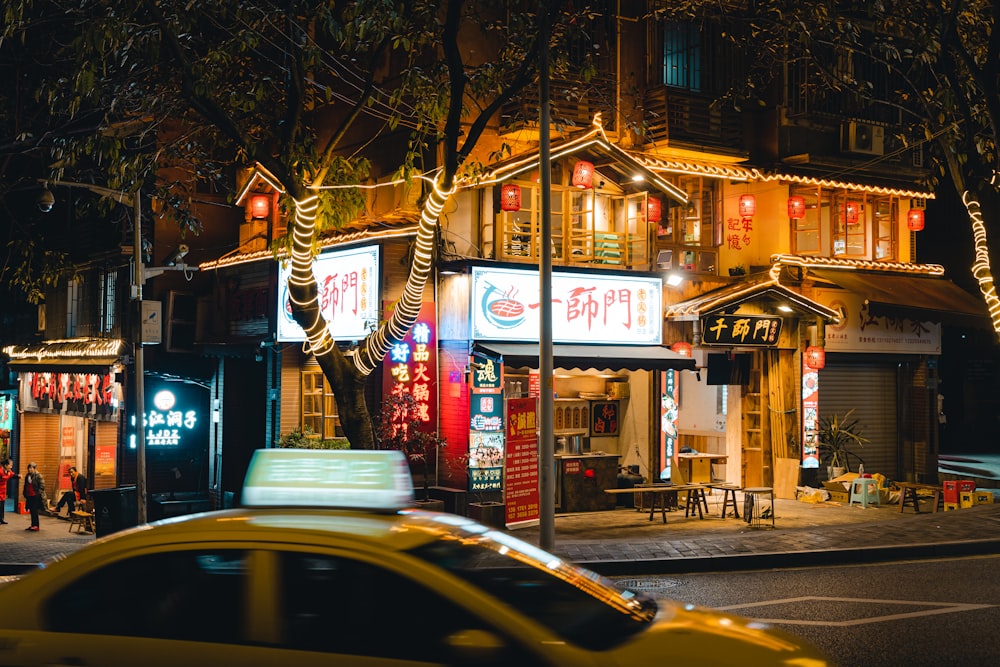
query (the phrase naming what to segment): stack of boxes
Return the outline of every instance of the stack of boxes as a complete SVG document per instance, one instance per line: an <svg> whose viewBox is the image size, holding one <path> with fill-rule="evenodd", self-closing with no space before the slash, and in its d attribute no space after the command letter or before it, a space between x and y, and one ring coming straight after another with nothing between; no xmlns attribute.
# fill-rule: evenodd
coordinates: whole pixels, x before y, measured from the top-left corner
<svg viewBox="0 0 1000 667"><path fill-rule="evenodd" d="M945 511L971 507L980 504L989 504L995 500L991 491L977 491L973 480L948 480L943 482L944 506Z"/></svg>

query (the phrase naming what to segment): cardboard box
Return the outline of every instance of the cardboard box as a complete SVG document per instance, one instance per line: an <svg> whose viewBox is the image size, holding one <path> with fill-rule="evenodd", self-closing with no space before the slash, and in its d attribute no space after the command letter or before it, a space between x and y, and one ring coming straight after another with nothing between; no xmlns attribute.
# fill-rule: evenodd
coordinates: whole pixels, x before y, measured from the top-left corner
<svg viewBox="0 0 1000 667"><path fill-rule="evenodd" d="M837 478L835 480L825 481L823 483L824 488L830 493L830 501L844 503L848 503L850 498L849 489L849 482L846 483Z"/></svg>
<svg viewBox="0 0 1000 667"><path fill-rule="evenodd" d="M845 503L845 504L849 503L849 493L845 491L846 492L830 491L828 490L830 494L830 501L834 502Z"/></svg>

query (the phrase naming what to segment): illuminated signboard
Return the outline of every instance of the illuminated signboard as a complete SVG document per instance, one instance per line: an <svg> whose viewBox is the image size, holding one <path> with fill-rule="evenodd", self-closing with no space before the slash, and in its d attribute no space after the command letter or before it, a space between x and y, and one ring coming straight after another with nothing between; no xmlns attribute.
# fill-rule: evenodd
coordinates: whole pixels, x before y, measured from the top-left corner
<svg viewBox="0 0 1000 667"><path fill-rule="evenodd" d="M314 260L313 269L319 291L322 315L327 323L330 334L334 340L360 340L376 327L379 319L379 246L367 246L324 253ZM306 340L305 333L292 317L288 286L288 281L291 271L290 266L280 265L278 275L279 292L277 321L277 340L281 342L297 342Z"/></svg>
<svg viewBox="0 0 1000 667"><path fill-rule="evenodd" d="M405 454L397 450L319 450L274 448L256 450L248 468L241 497L244 506L304 506L396 510L412 503L414 495L411 477Z"/></svg>
<svg viewBox="0 0 1000 667"><path fill-rule="evenodd" d="M407 394L412 395L416 403L421 431L436 433L437 425L437 348L435 326L435 303L423 303L416 321L405 338L391 347L383 362L383 382L389 393L398 395Z"/></svg>
<svg viewBox="0 0 1000 667"><path fill-rule="evenodd" d="M504 399L502 366L498 359L476 352L470 357L471 383L470 391L469 484L469 492L499 491L503 490L503 473L505 440L504 425Z"/></svg>
<svg viewBox="0 0 1000 667"><path fill-rule="evenodd" d="M714 315L705 318L702 325L703 337L703 345L773 346L777 344L782 322L781 317L774 317L743 315Z"/></svg>
<svg viewBox="0 0 1000 667"><path fill-rule="evenodd" d="M114 373L29 372L20 374L20 398L24 411L77 416L103 421L117 421L121 395L121 385L114 380Z"/></svg>
<svg viewBox="0 0 1000 667"><path fill-rule="evenodd" d="M208 444L208 399L206 389L198 384L178 381L150 380L146 381L146 410L144 414L145 444L147 448L160 450L181 449L199 450ZM136 446L135 435L133 431L129 436L129 445L133 450Z"/></svg>
<svg viewBox="0 0 1000 667"><path fill-rule="evenodd" d="M599 344L662 344L662 281L658 278L573 273L552 271L552 324L554 341ZM473 267L471 301L472 339L480 340L537 340L540 320L539 278L538 271Z"/></svg>
<svg viewBox="0 0 1000 667"><path fill-rule="evenodd" d="M808 366L803 357L802 378L802 407L803 413L802 430L802 440L804 444L802 452L802 468L818 468L820 464L818 433L819 381L819 371Z"/></svg>

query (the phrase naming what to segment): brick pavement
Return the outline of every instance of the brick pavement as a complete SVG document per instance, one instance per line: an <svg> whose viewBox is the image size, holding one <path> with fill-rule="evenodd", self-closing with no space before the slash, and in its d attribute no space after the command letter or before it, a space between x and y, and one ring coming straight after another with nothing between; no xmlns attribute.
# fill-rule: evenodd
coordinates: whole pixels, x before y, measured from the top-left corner
<svg viewBox="0 0 1000 667"><path fill-rule="evenodd" d="M901 515L898 504L866 509L827 503L815 505L789 500L777 500L775 529L751 529L740 519L718 517L718 507L713 505L705 519L685 518L682 512L669 512L666 526L658 515L650 522L647 512L625 509L556 516L554 553L605 574L662 573L768 568L989 553L1000 553L1000 503L946 512ZM8 525L0 525L0 574L15 573L53 556L73 552L96 539L92 534L68 533L68 521L42 516L40 532L27 532L28 516L7 512ZM539 544L538 526L509 531L532 544Z"/></svg>

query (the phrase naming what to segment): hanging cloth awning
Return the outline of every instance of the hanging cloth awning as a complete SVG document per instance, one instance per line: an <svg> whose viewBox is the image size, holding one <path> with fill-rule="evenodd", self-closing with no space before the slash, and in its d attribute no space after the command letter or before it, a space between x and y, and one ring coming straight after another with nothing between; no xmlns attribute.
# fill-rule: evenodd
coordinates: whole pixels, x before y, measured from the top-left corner
<svg viewBox="0 0 1000 667"><path fill-rule="evenodd" d="M989 319L985 304L982 300L967 292L951 281L939 276L907 275L826 269L810 269L810 275L839 286L862 297L873 315L906 318L921 321L988 325Z"/></svg>
<svg viewBox="0 0 1000 667"><path fill-rule="evenodd" d="M662 346L652 345L640 346L604 345L553 344L553 365L558 368L571 369L645 370L695 370L695 360ZM510 366L537 368L539 364L539 345L535 343L489 343L476 343L475 349L494 356L502 356L505 364Z"/></svg>

